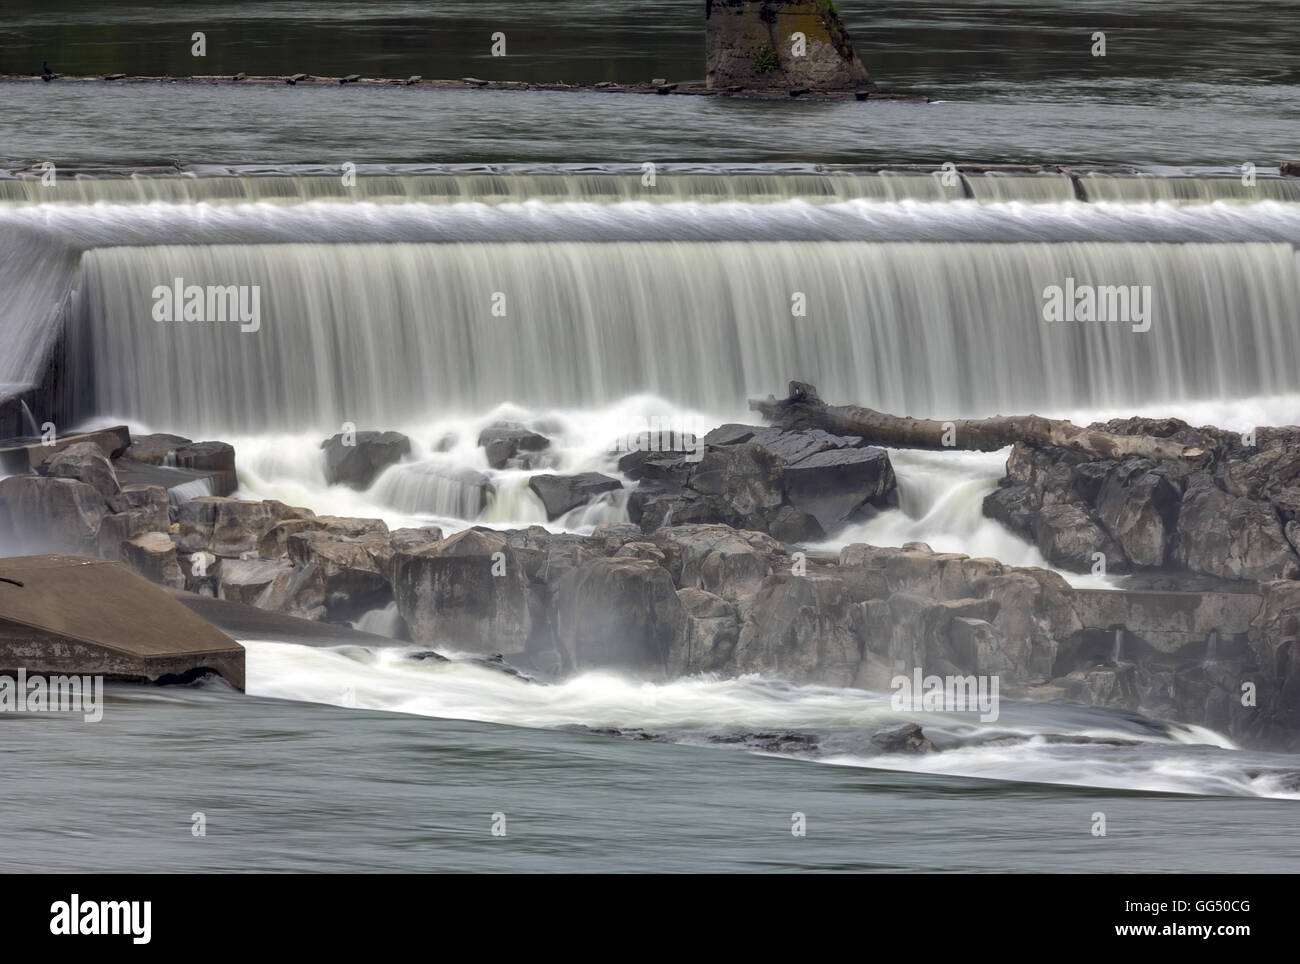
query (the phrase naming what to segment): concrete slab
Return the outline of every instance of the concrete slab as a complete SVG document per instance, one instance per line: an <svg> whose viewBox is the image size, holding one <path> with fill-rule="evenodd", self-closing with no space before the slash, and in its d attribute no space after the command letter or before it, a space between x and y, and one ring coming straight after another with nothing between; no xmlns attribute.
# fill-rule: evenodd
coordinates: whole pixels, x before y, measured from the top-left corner
<svg viewBox="0 0 1300 964"><path fill-rule="evenodd" d="M0 672L14 673L22 667L29 674L74 674L150 682L186 681L205 671L216 672L241 691L245 684L245 654L242 646L122 563L69 555L41 555L0 559Z"/></svg>

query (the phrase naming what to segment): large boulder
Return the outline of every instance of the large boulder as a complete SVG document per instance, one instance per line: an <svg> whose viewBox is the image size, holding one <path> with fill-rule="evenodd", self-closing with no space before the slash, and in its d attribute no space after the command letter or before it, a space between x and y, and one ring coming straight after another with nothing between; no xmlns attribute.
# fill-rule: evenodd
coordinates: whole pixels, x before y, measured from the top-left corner
<svg viewBox="0 0 1300 964"><path fill-rule="evenodd" d="M1194 571L1222 578L1252 580L1293 579L1300 575L1300 561L1286 536L1277 512L1269 503L1230 495L1217 487L1208 476L1198 476L1191 480L1182 499L1177 525L1177 538L1173 555L1178 563Z"/></svg>
<svg viewBox="0 0 1300 964"><path fill-rule="evenodd" d="M1130 459L1109 471L1090 502L1096 505L1096 517L1117 542L1125 555L1136 566L1152 568L1164 567L1173 540L1182 492L1179 478L1171 475L1170 469L1143 459ZM1085 479L1092 481L1087 472L1076 471L1076 487ZM1090 486L1084 486L1084 491L1091 491Z"/></svg>
<svg viewBox="0 0 1300 964"><path fill-rule="evenodd" d="M621 490L623 486L619 480L594 472L589 472L570 476L564 476L544 474L532 476L529 480L529 488L542 501L549 522L579 507L586 505L601 494Z"/></svg>
<svg viewBox="0 0 1300 964"><path fill-rule="evenodd" d="M236 469L234 448L228 443L217 441L206 441L202 442L189 442L176 446L170 453L170 463L180 468L215 472L234 473Z"/></svg>
<svg viewBox="0 0 1300 964"><path fill-rule="evenodd" d="M397 552L393 560L393 594L413 642L444 645L467 652L487 654L524 651L532 628L527 575L505 535L485 529L472 527L426 548Z"/></svg>
<svg viewBox="0 0 1300 964"><path fill-rule="evenodd" d="M735 530L723 524L666 526L653 533L651 540L664 554L666 567L680 588L699 588L733 602L757 591L774 569L774 561L784 553L781 545L764 533Z"/></svg>
<svg viewBox="0 0 1300 964"><path fill-rule="evenodd" d="M381 472L410 454L411 446L409 437L396 432L360 431L349 436L341 433L322 442L321 447L324 451L324 471L327 484L342 484L358 490L367 490Z"/></svg>
<svg viewBox="0 0 1300 964"><path fill-rule="evenodd" d="M710 523L763 532L789 543L817 542L879 509L897 505L896 481L888 455L883 449L863 447L861 438L838 436L819 430L794 431L728 423L704 437L704 455L696 462L683 456L634 453L620 461L620 468L642 481L628 500L628 516L648 533L667 525Z"/></svg>
<svg viewBox="0 0 1300 964"><path fill-rule="evenodd" d="M873 747L883 754L914 754L936 752L936 747L924 734L920 725L915 723L907 723L879 730L872 735L871 740Z"/></svg>
<svg viewBox="0 0 1300 964"><path fill-rule="evenodd" d="M119 554L123 562L152 582L177 589L184 588L185 579L178 560L175 544L166 532L152 531L139 534L121 544Z"/></svg>
<svg viewBox="0 0 1300 964"><path fill-rule="evenodd" d="M269 609L270 598L276 587L287 583L292 574L292 566L281 560L251 559L234 559L222 561L218 598Z"/></svg>
<svg viewBox="0 0 1300 964"><path fill-rule="evenodd" d="M630 558L597 558L589 561L565 574L555 589L554 611L557 640L573 669L617 669L662 678L668 671L670 656L678 645L686 626L686 616L669 573L651 560Z"/></svg>
<svg viewBox="0 0 1300 964"><path fill-rule="evenodd" d="M11 476L0 480L0 546L4 546L7 554L59 551L88 555L96 555L99 534L106 509L103 495L94 487L76 479L63 477Z"/></svg>
<svg viewBox="0 0 1300 964"><path fill-rule="evenodd" d="M1124 555L1118 544L1086 510L1076 504L1056 504L1043 507L1034 517L1032 531L1035 543L1044 557L1053 565L1079 572L1086 572L1093 568L1096 554L1102 554L1107 572L1122 572L1127 568Z"/></svg>
<svg viewBox="0 0 1300 964"><path fill-rule="evenodd" d="M134 436L130 445L125 451L123 457L136 462L157 466L174 464L173 455L178 447L192 444L190 439L175 435L159 433L155 434Z"/></svg>
<svg viewBox="0 0 1300 964"><path fill-rule="evenodd" d="M179 548L183 554L206 550L220 557L235 558L247 554L256 554L263 538L275 525L295 511L280 502L241 500L225 497L208 496L196 498L182 503L178 510Z"/></svg>
<svg viewBox="0 0 1300 964"><path fill-rule="evenodd" d="M39 474L49 477L74 479L91 486L106 500L118 494L121 489L111 462L98 444L88 441L72 444L58 451L40 465Z"/></svg>
<svg viewBox="0 0 1300 964"><path fill-rule="evenodd" d="M394 550L386 529L358 536L339 535L326 531L303 531L292 534L288 539L288 557L293 566L303 568L313 565L320 571L325 596L325 604L331 617L349 618L387 603L391 595L389 580L390 564Z"/></svg>
<svg viewBox="0 0 1300 964"><path fill-rule="evenodd" d="M167 490L160 485L130 484L122 487L120 493L108 500L109 511L103 518L98 539L99 554L104 558L117 559L121 557L122 543L148 532L167 532L170 525L170 511Z"/></svg>
<svg viewBox="0 0 1300 964"><path fill-rule="evenodd" d="M857 56L834 3L829 0L708 0L706 7L706 83L710 89L730 89L794 91L812 90L869 92L875 89L866 69ZM797 53L791 44L793 35L802 34L804 45Z"/></svg>
<svg viewBox="0 0 1300 964"><path fill-rule="evenodd" d="M727 669L739 634L739 623L734 606L721 597L696 588L679 589L677 595L686 617L684 632L674 639L668 654L667 673L670 678L705 673L721 672Z"/></svg>
<svg viewBox="0 0 1300 964"><path fill-rule="evenodd" d="M881 448L849 448L819 451L792 462L785 470L786 498L790 505L813 516L826 533L836 532L848 523L870 515L873 510L897 506L896 480L888 454Z"/></svg>
<svg viewBox="0 0 1300 964"><path fill-rule="evenodd" d="M731 671L735 673L754 673L782 679L844 687L853 685L861 660L861 641L854 629L851 615L852 595L844 581L832 575L812 574L801 576L782 571L769 577L741 609L742 622Z"/></svg>

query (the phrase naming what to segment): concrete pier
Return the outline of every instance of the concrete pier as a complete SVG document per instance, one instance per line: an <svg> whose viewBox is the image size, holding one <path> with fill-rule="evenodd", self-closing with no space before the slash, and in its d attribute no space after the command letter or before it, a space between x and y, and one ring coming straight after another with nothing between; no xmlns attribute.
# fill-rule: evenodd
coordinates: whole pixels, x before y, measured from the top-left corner
<svg viewBox="0 0 1300 964"><path fill-rule="evenodd" d="M166 593L121 563L71 555L42 555L0 559L0 673L55 674L100 675L111 679L147 682L181 682L207 672L216 672L241 691L245 684L245 653L243 647Z"/></svg>

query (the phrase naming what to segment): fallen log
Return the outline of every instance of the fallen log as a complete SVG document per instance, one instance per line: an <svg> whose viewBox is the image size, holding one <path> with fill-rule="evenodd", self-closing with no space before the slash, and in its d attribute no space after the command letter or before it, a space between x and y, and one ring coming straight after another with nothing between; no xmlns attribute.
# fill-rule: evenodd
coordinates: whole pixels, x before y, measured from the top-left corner
<svg viewBox="0 0 1300 964"><path fill-rule="evenodd" d="M1199 460L1206 450L1169 439L1138 435L1120 435L1036 415L1002 416L980 419L937 420L902 417L852 405L828 406L819 396L816 387L792 380L787 399L750 400L750 406L776 427L792 430L821 429L836 435L861 437L869 443L886 447L943 450L994 451L1016 443L1056 447L1083 453L1095 458L1120 460L1135 456L1154 460Z"/></svg>

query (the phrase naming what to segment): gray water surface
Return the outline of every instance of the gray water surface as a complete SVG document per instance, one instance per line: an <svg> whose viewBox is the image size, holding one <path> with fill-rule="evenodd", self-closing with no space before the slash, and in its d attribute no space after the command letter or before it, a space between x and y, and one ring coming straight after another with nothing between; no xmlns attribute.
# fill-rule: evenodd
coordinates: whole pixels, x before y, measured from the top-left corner
<svg viewBox="0 0 1300 964"><path fill-rule="evenodd" d="M0 717L0 749L11 773L23 775L0 809L0 869L11 871L201 872L206 871L723 871L1292 872L1298 869L1294 801L1129 793L875 771L556 730L535 730L251 698L213 685L169 689L111 686L103 722L37 715ZM807 837L791 835L791 814L806 814ZM1107 837L1091 835L1094 812L1107 814ZM492 814L506 814L506 837L492 836ZM192 817L205 813L207 836L192 836Z"/></svg>

